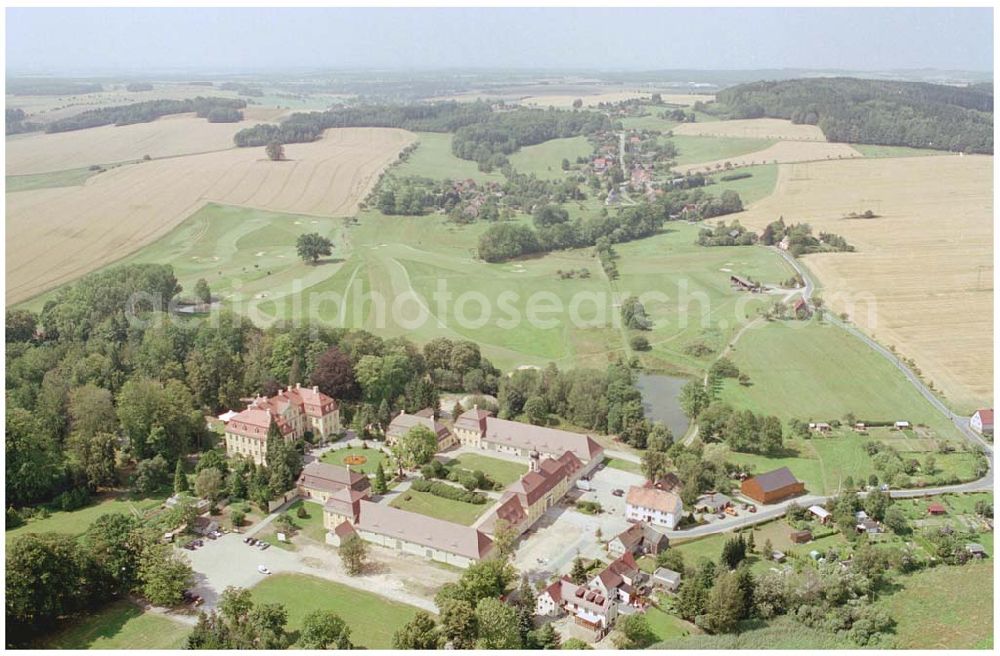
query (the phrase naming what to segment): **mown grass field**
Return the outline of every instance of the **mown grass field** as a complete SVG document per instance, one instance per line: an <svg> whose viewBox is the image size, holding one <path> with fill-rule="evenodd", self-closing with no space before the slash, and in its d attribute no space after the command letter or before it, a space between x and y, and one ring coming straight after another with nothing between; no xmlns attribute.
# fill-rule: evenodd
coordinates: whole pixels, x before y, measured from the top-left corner
<svg viewBox="0 0 1000 656"><path fill-rule="evenodd" d="M762 138L702 136L681 135L675 133L671 139L677 148L678 154L676 161L678 169L683 169L685 165L724 159L762 150L774 144L777 140Z"/></svg>
<svg viewBox="0 0 1000 656"><path fill-rule="evenodd" d="M386 454L375 448L364 449L359 447L348 447L350 448L337 449L328 451L321 456L321 461L330 464L348 466L343 460L350 456L362 456L367 459L364 463L359 465L353 464L349 465L352 470L362 472L366 474L374 475L380 461L387 474L391 474L391 468L388 463Z"/></svg>
<svg viewBox="0 0 1000 656"><path fill-rule="evenodd" d="M145 612L129 601L118 601L107 605L84 618L69 620L64 627L38 642L35 649L109 649L122 650L181 649L191 631L191 626L155 613Z"/></svg>
<svg viewBox="0 0 1000 656"><path fill-rule="evenodd" d="M6 187L6 193L11 193L57 187L78 186L83 184L88 179L99 172L88 169L90 167L84 167L53 172L19 175L7 175L5 179Z"/></svg>
<svg viewBox="0 0 1000 656"><path fill-rule="evenodd" d="M74 535L79 535L85 532L91 523L101 515L112 513L142 516L161 505L169 494L165 490L162 494L142 499L133 499L126 495L109 497L77 510L52 512L49 517L42 519L31 519L23 526L5 531L7 542L25 533L53 532Z"/></svg>
<svg viewBox="0 0 1000 656"><path fill-rule="evenodd" d="M721 392L721 399L735 406L777 416L785 421L795 418L805 421L831 421L852 412L859 421L869 422L906 420L915 425L925 424L936 439L955 439L957 430L927 403L898 370L858 339L838 327L814 320L806 322L770 322L744 332L731 357L741 371L749 375L752 385L741 386L734 380L726 380Z"/></svg>
<svg viewBox="0 0 1000 656"><path fill-rule="evenodd" d="M517 480L528 471L526 466L520 463L471 453L464 453L450 460L447 464L454 465L470 470L480 470L495 481L505 486Z"/></svg>
<svg viewBox="0 0 1000 656"><path fill-rule="evenodd" d="M723 173L713 176L716 184L710 186L706 189L713 194L720 194L727 189L739 193L745 207L770 195L774 190L777 178L778 168L777 164L766 164L742 168L729 174L750 173L752 177L729 181L721 180L728 173Z"/></svg>
<svg viewBox="0 0 1000 656"><path fill-rule="evenodd" d="M472 179L478 182L490 181L501 182L505 179L499 172L485 173L479 171L475 162L458 158L451 152L452 135L445 133L423 133L416 133L419 145L408 157L406 161L391 170L398 177L414 176L438 179L448 179L459 180Z"/></svg>
<svg viewBox="0 0 1000 656"><path fill-rule="evenodd" d="M251 589L255 601L265 603L281 603L288 612L288 630L297 632L301 629L302 621L309 612L316 610L329 610L340 616L351 628L351 639L353 643L368 649L391 649L393 633L413 618L418 609L405 604L389 601L382 597L312 576L293 574L278 574L266 578Z"/></svg>
<svg viewBox="0 0 1000 656"><path fill-rule="evenodd" d="M400 493L389 503L393 507L468 526L473 524L481 515L493 505L489 499L483 504L476 504L463 502L436 496L428 492L423 492L410 489Z"/></svg>
<svg viewBox="0 0 1000 656"><path fill-rule="evenodd" d="M587 157L592 153L593 148L586 137L575 137L549 140L540 144L524 147L509 157L512 166L521 173L536 175L539 179L561 179L566 176L568 172L562 170L561 165L563 158L567 159L574 166L578 157Z"/></svg>
<svg viewBox="0 0 1000 656"><path fill-rule="evenodd" d="M635 474L641 474L641 469L640 465L631 461L615 458L605 458L604 462L607 467Z"/></svg>
<svg viewBox="0 0 1000 656"><path fill-rule="evenodd" d="M993 562L987 560L959 566L941 566L909 575L897 577L894 582L903 589L879 600L879 604L896 620L895 637L897 647L907 649L991 649L993 645Z"/></svg>

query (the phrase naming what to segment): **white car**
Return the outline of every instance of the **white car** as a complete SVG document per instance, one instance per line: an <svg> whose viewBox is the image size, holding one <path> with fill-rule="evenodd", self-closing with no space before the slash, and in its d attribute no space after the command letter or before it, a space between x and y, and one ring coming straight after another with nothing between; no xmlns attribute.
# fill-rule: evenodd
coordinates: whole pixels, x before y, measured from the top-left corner
<svg viewBox="0 0 1000 656"><path fill-rule="evenodd" d="M258 565L258 571L263 574L268 575L271 573L269 569L266 566L262 565Z"/></svg>

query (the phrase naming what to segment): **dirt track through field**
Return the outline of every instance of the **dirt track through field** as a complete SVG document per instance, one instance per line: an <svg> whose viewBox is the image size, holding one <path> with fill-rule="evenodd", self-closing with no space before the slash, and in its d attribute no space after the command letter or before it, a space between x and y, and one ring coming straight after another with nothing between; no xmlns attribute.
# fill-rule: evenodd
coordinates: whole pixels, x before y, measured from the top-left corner
<svg viewBox="0 0 1000 656"><path fill-rule="evenodd" d="M16 303L120 259L159 238L208 201L277 211L325 216L351 216L380 173L415 136L397 129L352 128L328 131L322 140L308 144L286 145L287 161L269 162L260 148L237 149L159 160L117 168L89 179L84 186L42 189L7 194L7 303Z"/></svg>
<svg viewBox="0 0 1000 656"><path fill-rule="evenodd" d="M926 379L932 382L959 411L969 414L977 407L992 407L993 388L993 237L992 156L941 156L782 164L775 193L739 216L743 224L758 229L782 215L787 223L808 222L816 232L838 233L858 248L856 253L815 254L803 258L823 286L819 293L836 313L847 312L859 327L906 357L913 358ZM870 209L881 216L874 219L848 219L844 215Z"/></svg>
<svg viewBox="0 0 1000 656"><path fill-rule="evenodd" d="M674 167L678 170L691 171L717 170L723 168L728 164L733 167L741 167L765 164L803 162L825 160L836 160L860 158L864 156L848 144L811 141L796 141L784 140L758 151L723 159Z"/></svg>
<svg viewBox="0 0 1000 656"><path fill-rule="evenodd" d="M675 127L673 131L676 135L731 137L804 141L827 141L818 126L797 124L781 119L761 118L753 119L684 123Z"/></svg>

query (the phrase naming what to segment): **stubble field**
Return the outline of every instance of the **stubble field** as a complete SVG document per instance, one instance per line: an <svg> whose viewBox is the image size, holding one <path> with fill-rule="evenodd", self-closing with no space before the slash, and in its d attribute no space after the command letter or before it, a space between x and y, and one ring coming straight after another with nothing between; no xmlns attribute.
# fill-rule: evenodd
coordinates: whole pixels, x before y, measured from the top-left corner
<svg viewBox="0 0 1000 656"><path fill-rule="evenodd" d="M347 216L353 214L383 169L395 159L399 151L414 139L410 132L392 129L353 128L328 131L324 138L314 143L287 145L285 162L267 162L261 148L236 149L153 161L115 169L88 179L83 186L41 189L7 194L7 303L17 303L122 258L168 233L208 201L275 211L326 216Z"/></svg>
<svg viewBox="0 0 1000 656"><path fill-rule="evenodd" d="M923 373L959 411L967 413L992 404L993 386L993 247L992 157L981 156L892 158L782 165L774 194L758 202L739 219L756 230L783 215L786 222L808 222L817 231L837 232L858 248L856 253L815 254L804 258L823 288L821 293L834 312L847 312L856 324L884 344L894 346L900 354L914 359ZM873 219L847 219L845 214L872 209L880 217Z"/></svg>
<svg viewBox="0 0 1000 656"><path fill-rule="evenodd" d="M727 163L733 167L743 167L764 164L804 162L811 161L852 159L864 156L849 144L812 141L802 141L780 140L766 148L737 156L679 166L678 169L695 171L702 170L714 170L724 167Z"/></svg>
<svg viewBox="0 0 1000 656"><path fill-rule="evenodd" d="M234 148L233 135L241 129L275 119L283 110L255 108L245 110L245 120L237 123L211 123L190 113L168 116L151 122L124 126L106 126L60 133L35 133L11 136L6 139L6 175L22 175L64 170L141 159L146 155L157 158L208 152Z"/></svg>
<svg viewBox="0 0 1000 656"><path fill-rule="evenodd" d="M681 124L674 128L674 133L679 135L698 136L734 137L804 141L827 141L819 127L811 125L794 124L789 121L781 119L759 118L761 119L749 119L687 123Z"/></svg>

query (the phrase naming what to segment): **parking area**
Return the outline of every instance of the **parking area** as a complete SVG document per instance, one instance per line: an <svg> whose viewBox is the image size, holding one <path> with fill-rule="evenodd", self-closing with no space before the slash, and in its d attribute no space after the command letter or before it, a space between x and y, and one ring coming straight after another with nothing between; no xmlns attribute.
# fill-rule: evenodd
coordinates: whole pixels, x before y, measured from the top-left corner
<svg viewBox="0 0 1000 656"><path fill-rule="evenodd" d="M605 513L625 519L625 500L628 490L631 486L642 486L646 480L640 475L634 474L617 469L599 465L592 475L589 483L592 490L583 492L577 500L594 501L600 503ZM620 491L620 495L615 494L616 489Z"/></svg>

